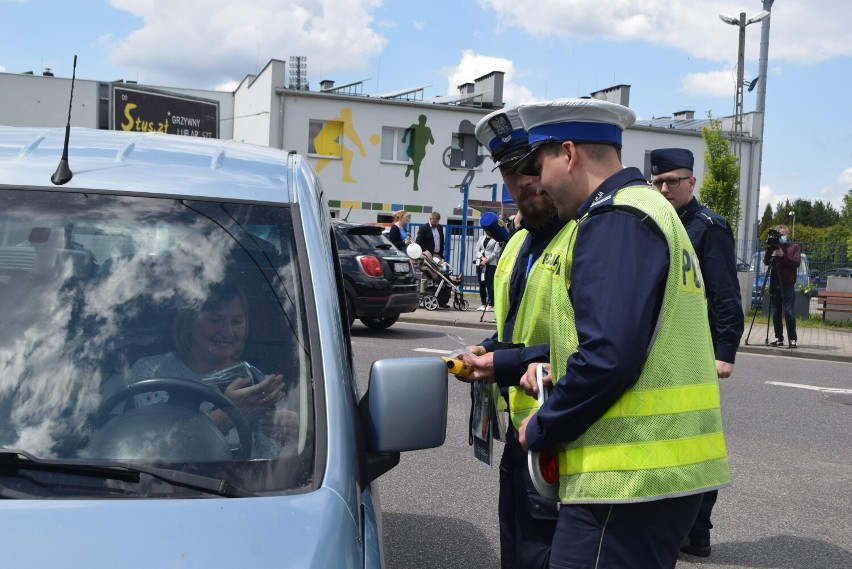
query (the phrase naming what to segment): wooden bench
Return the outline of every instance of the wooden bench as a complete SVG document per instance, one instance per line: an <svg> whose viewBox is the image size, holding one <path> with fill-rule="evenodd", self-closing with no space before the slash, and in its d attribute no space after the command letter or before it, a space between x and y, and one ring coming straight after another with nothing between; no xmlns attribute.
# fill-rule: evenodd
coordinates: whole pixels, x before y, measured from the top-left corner
<svg viewBox="0 0 852 569"><path fill-rule="evenodd" d="M817 292L817 305L816 310L823 312L823 319L824 321L826 312L835 312L852 313L852 292L830 291L826 291L822 290Z"/></svg>

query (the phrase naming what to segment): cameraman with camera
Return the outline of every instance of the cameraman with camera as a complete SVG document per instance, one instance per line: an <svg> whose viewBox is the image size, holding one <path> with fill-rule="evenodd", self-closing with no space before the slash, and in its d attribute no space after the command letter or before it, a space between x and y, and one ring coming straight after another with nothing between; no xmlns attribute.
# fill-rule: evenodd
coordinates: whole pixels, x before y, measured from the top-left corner
<svg viewBox="0 0 852 569"><path fill-rule="evenodd" d="M764 265L769 266L770 303L772 310L773 322L776 339L768 344L772 346L784 346L784 340L782 318L782 310L786 321L789 349L797 348L796 322L794 312L795 288L797 276L797 270L801 262L801 250L799 245L788 241L788 229L786 225L778 225L774 229L770 229L766 244L767 248L763 260Z"/></svg>

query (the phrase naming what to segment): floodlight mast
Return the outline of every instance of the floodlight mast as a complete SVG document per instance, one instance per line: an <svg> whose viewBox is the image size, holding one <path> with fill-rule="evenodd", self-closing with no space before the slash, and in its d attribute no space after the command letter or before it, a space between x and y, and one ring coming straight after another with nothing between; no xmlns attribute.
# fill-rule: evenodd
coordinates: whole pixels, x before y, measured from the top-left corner
<svg viewBox="0 0 852 569"><path fill-rule="evenodd" d="M720 20L728 24L737 26L739 30L736 91L736 104L732 137L732 147L738 163L742 168L743 122L743 89L746 84L744 80L745 30L746 26L763 20L761 39L760 62L760 69L757 78L747 83L750 92L757 86L756 116L750 133L759 139L757 151L757 173L756 180L749 179L746 185L745 209L743 218L742 235L740 240L744 257L749 251L749 245L757 236L757 204L759 199L764 123L765 96L767 80L768 39L770 10L775 0L763 0L763 10L748 19L745 13L739 13L739 19L726 13L719 13ZM751 190L752 181L756 188L754 197ZM764 79L758 83L759 78Z"/></svg>
<svg viewBox="0 0 852 569"><path fill-rule="evenodd" d="M735 112L733 143L738 164L742 166L743 112L744 63L745 51L745 29L747 25L763 20L771 14L768 11L764 10L747 19L745 12L741 12L738 19L726 13L720 13L719 16L722 21L731 25L736 25L739 29L738 55L736 89Z"/></svg>

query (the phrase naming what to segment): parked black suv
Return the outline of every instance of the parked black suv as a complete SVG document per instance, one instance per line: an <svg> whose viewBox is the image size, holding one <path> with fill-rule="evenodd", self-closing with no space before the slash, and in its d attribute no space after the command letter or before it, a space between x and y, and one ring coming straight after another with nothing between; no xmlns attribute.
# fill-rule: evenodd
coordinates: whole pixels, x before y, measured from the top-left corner
<svg viewBox="0 0 852 569"><path fill-rule="evenodd" d="M405 254L397 249L382 233L383 227L335 220L333 224L344 281L348 314L350 326L357 317L365 326L375 329L384 329L392 326L403 312L412 312L417 308L419 300L418 285L413 263Z"/></svg>

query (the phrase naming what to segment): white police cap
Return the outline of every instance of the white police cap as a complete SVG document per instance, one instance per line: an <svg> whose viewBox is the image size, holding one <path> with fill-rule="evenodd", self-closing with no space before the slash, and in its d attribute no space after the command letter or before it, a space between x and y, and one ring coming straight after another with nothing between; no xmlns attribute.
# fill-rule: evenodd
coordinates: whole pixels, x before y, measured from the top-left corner
<svg viewBox="0 0 852 569"><path fill-rule="evenodd" d="M581 143L593 143L608 144L621 148L623 130L636 121L636 114L626 106L597 99L585 98L567 98L545 102L519 105L518 110L524 129L527 131L530 150L527 155L521 158L515 170L521 173L533 173L532 160L538 147L545 143L569 140Z"/></svg>
<svg viewBox="0 0 852 569"><path fill-rule="evenodd" d="M524 129L516 107L507 107L491 113L480 119L475 128L475 135L480 144L486 147L491 154L492 159L498 167L503 163L520 157L526 154L528 150L527 143L527 134Z"/></svg>
<svg viewBox="0 0 852 569"><path fill-rule="evenodd" d="M576 98L569 98L545 102L521 105L518 110L523 126L528 134L530 147L539 145L545 142L569 140L577 142L604 143L621 146L622 134L624 129L635 122L636 114L629 108L618 104L596 99Z"/></svg>

